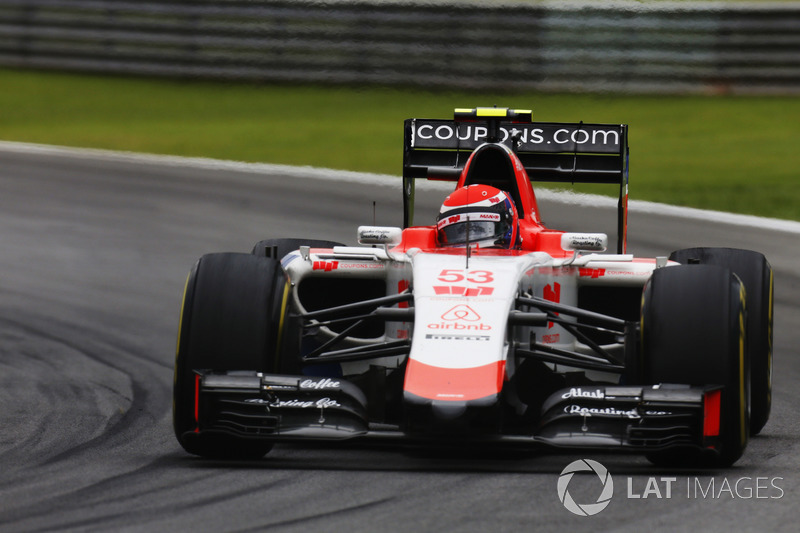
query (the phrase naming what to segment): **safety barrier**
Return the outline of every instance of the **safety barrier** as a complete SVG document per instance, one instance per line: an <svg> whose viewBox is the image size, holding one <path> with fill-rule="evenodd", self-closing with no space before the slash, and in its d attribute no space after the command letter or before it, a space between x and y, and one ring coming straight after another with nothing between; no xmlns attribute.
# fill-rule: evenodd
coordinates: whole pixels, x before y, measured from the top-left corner
<svg viewBox="0 0 800 533"><path fill-rule="evenodd" d="M432 2L358 1L128 0L0 0L0 65L144 75L271 81L406 85L457 88L529 89L547 91L596 91L800 94L800 3L652 2L506 2L437 4Z"/></svg>

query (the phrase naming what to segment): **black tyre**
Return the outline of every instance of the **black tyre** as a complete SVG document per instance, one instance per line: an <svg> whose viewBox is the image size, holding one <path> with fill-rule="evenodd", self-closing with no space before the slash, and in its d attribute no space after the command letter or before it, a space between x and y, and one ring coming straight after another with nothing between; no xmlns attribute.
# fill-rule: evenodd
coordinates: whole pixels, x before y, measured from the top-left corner
<svg viewBox="0 0 800 533"><path fill-rule="evenodd" d="M720 422L717 453L702 453L694 449L675 449L648 455L648 459L659 465L730 466L741 456L747 444L749 436L749 363L747 359L744 292L740 281L730 270L715 266L691 266L664 267L655 271L644 289L641 324L643 381L648 384L669 383L703 386L712 385L722 386L720 401Z"/></svg>
<svg viewBox="0 0 800 533"><path fill-rule="evenodd" d="M173 399L173 424L176 437L185 450L196 455L218 458L259 458L271 449L272 443L222 434L202 435L194 433L198 426L195 411L196 370L230 371L235 370L271 371L278 338L278 327L284 282L279 262L273 259L259 258L249 254L224 253L204 255L194 266L188 276L182 308L175 367Z"/></svg>
<svg viewBox="0 0 800 533"><path fill-rule="evenodd" d="M344 246L340 243L331 241L310 239L286 238L279 238L277 239L266 239L256 243L251 253L259 257L267 257L279 260L289 253L298 249L302 246L308 246L314 248L332 248L335 246Z"/></svg>
<svg viewBox="0 0 800 533"><path fill-rule="evenodd" d="M755 251L726 248L694 248L673 252L669 259L684 264L708 264L726 267L736 274L745 285L747 305L747 345L750 357L751 373L751 418L750 427L751 435L757 435L763 428L770 417L772 393L773 297L773 272L769 263L763 255Z"/></svg>

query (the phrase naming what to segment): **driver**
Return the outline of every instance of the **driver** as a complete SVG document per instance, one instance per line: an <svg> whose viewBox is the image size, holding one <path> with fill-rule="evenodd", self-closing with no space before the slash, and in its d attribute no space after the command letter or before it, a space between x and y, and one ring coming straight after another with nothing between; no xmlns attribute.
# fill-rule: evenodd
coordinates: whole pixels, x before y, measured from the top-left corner
<svg viewBox="0 0 800 533"><path fill-rule="evenodd" d="M481 248L518 248L520 244L518 217L513 201L507 193L491 186L476 184L457 189L445 199L437 219L437 238L440 246L467 246L477 246Z"/></svg>

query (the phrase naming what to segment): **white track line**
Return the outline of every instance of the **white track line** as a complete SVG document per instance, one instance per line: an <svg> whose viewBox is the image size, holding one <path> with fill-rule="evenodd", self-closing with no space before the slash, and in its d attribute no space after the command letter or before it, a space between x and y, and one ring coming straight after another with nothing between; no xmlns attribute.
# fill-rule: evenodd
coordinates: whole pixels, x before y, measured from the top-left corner
<svg viewBox="0 0 800 533"><path fill-rule="evenodd" d="M278 174L299 178L349 182L361 184L385 186L400 189L401 182L398 176L328 169L324 168L230 161L206 158L159 155L85 148L75 148L16 142L0 141L0 151L20 153L64 156L82 159L149 164L244 172L254 174ZM671 216L680 218L738 226L743 226L796 234L800 234L800 222L684 207L631 199L629 206L630 212ZM572 205L592 207L616 207L617 199L605 196L539 189L536 196L542 199ZM450 190L453 184L440 182L427 182L421 179L417 186L421 189Z"/></svg>

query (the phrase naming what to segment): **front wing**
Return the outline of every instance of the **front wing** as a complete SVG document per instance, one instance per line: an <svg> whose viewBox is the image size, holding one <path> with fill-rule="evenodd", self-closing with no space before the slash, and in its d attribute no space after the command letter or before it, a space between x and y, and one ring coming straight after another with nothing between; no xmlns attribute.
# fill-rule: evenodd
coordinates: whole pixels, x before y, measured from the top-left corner
<svg viewBox="0 0 800 533"><path fill-rule="evenodd" d="M576 386L556 391L542 404L539 418L528 429L491 433L458 434L454 439L460 444L513 444L517 446L596 449L603 449L644 453L676 447L715 449L719 432L719 406L713 399L719 395L719 387L669 385L641 386ZM454 440L441 433L429 436L404 432L402 427L370 422L370 408L361 388L341 378L272 375L253 372L197 373L196 379L195 429L187 434L187 438L214 433L279 442L286 441L325 440L337 441L351 439L393 441L400 445L405 443L452 444Z"/></svg>

